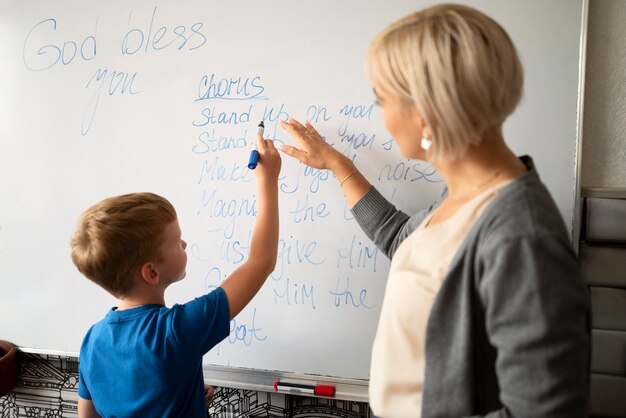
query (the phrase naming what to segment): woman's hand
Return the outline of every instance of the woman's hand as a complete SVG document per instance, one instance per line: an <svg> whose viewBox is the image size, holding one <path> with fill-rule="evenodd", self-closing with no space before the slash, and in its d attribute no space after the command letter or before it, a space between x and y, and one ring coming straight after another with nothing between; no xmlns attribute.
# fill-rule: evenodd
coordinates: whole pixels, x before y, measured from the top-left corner
<svg viewBox="0 0 626 418"><path fill-rule="evenodd" d="M297 159L308 166L319 169L329 169L337 175L344 171L354 169L351 160L328 144L311 124L307 121L305 125L291 118L287 121L280 121L281 126L288 133L298 142L300 149L292 146L283 146L279 149L288 155Z"/></svg>
<svg viewBox="0 0 626 418"><path fill-rule="evenodd" d="M291 146L282 146L280 150L310 167L320 169L330 169L338 180L350 209L362 198L372 185L367 180L357 169L352 160L328 144L311 124L307 122L303 125L291 117L287 122L281 121L281 125L300 145L301 149Z"/></svg>

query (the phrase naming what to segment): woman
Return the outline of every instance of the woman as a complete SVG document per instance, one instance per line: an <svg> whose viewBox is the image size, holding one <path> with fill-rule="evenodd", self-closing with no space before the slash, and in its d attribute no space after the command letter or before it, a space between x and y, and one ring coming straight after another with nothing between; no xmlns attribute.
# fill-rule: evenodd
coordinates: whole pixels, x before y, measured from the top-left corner
<svg viewBox="0 0 626 418"><path fill-rule="evenodd" d="M586 417L589 364L588 306L586 292L562 217L528 156L517 158L504 142L502 124L521 99L523 72L514 46L503 28L479 11L464 6L440 5L415 13L392 24L373 40L367 59L367 68L386 126L405 157L430 162L444 178L447 187L443 196L428 209L411 217L398 210L374 189L349 158L329 146L312 126L291 119L281 125L301 147L284 146L281 151L312 167L332 170L361 228L392 261L372 354L370 374L370 403L374 414L385 417L441 417L480 416Z"/></svg>

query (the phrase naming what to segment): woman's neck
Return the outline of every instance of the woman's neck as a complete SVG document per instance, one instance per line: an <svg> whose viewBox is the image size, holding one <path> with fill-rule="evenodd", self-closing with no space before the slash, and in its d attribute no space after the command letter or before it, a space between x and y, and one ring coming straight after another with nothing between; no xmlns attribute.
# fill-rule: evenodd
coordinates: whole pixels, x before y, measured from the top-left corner
<svg viewBox="0 0 626 418"><path fill-rule="evenodd" d="M486 189L503 181L513 179L524 173L527 169L524 165L506 145L501 137L483 141L479 146L470 146L460 159L445 159L432 164L443 177L448 188L448 200L466 200Z"/></svg>

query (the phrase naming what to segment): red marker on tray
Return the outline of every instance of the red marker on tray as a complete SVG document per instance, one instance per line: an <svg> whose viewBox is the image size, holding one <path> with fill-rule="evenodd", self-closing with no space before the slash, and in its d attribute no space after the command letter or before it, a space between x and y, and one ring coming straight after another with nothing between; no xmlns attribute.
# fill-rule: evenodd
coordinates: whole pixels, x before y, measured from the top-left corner
<svg viewBox="0 0 626 418"><path fill-rule="evenodd" d="M335 394L335 387L331 385L311 384L293 383L276 380L274 386L275 391L291 392L321 396L333 397Z"/></svg>

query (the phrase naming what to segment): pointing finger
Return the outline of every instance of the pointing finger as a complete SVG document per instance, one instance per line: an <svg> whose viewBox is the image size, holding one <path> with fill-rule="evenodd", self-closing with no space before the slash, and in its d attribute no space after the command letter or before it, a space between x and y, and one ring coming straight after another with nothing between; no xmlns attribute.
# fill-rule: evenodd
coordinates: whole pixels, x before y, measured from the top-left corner
<svg viewBox="0 0 626 418"><path fill-rule="evenodd" d="M283 129L285 129L302 147L305 143L305 139L304 136L298 129L298 128L291 124L287 122L281 121L280 124Z"/></svg>
<svg viewBox="0 0 626 418"><path fill-rule="evenodd" d="M306 136L307 132L307 128L298 121L292 118L290 118L288 122L294 129L295 131L301 135Z"/></svg>
<svg viewBox="0 0 626 418"><path fill-rule="evenodd" d="M305 126L295 119L290 117L288 122L294 126L299 130L303 131L306 130Z"/></svg>

